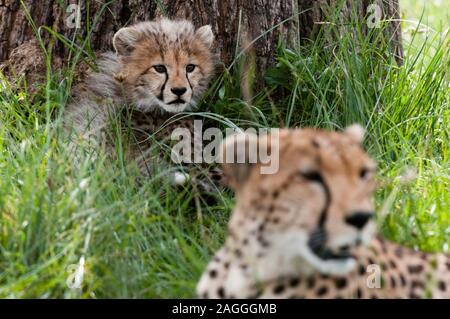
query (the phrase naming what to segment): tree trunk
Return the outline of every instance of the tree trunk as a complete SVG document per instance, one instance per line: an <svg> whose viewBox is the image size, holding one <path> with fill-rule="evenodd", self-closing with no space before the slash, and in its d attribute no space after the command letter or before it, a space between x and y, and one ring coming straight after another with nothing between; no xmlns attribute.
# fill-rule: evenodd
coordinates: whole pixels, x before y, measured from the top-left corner
<svg viewBox="0 0 450 319"><path fill-rule="evenodd" d="M305 39L314 38L320 29L330 18L330 7L335 11L341 5L339 19L344 25L352 9L359 15L361 21L365 21L370 4L374 3L381 8L383 19L393 19L386 35L400 64L403 57L400 24L394 20L399 18L399 9L398 0L364 0L360 1L344 0L173 0L148 1L126 0L100 1L23 0L23 5L17 0L0 0L0 62L8 60L10 68L17 73L38 72L39 59L35 56L30 60L30 54L36 54L37 41L35 32L28 18L31 17L44 42L48 44L52 37L49 32L38 27L47 26L69 39L75 38L79 44L91 28L90 50L97 51L110 50L113 34L121 27L142 20L148 20L163 16L188 18L192 20L196 26L210 24L216 36L216 49L225 65L230 65L236 56L238 46L257 38L252 44L253 50L256 54L257 74L262 74L274 61L274 53L279 37L283 38L288 46L303 44ZM52 49L54 60L59 62L69 55L69 49L56 39ZM76 6L80 2L80 13L78 22Z"/></svg>

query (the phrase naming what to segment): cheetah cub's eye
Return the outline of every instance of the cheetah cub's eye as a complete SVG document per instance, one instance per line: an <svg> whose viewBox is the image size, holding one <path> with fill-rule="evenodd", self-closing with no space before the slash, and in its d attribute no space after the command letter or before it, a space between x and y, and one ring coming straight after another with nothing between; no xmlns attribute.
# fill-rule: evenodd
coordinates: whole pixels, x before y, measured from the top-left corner
<svg viewBox="0 0 450 319"><path fill-rule="evenodd" d="M154 65L153 68L154 68L156 72L161 73L166 73L167 70L165 66L161 64L157 65Z"/></svg>
<svg viewBox="0 0 450 319"><path fill-rule="evenodd" d="M192 64L188 64L186 67L186 71L187 73L191 73L195 70L196 66L197 65Z"/></svg>

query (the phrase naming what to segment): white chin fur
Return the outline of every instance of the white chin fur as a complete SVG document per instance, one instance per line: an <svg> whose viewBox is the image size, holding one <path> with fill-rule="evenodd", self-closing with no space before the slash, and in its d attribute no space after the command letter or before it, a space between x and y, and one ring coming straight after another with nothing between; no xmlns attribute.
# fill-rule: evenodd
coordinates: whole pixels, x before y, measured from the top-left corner
<svg viewBox="0 0 450 319"><path fill-rule="evenodd" d="M343 275L347 274L353 270L356 266L356 262L353 258L324 260L320 258L310 250L308 246L302 246L302 256L309 265L314 269L319 272L323 274L336 275Z"/></svg>
<svg viewBox="0 0 450 319"><path fill-rule="evenodd" d="M293 231L275 235L268 239L272 242L276 243L273 249L263 259L259 259L258 265L257 278L263 281L270 280L275 277L283 276L300 273L308 275L317 271L324 274L337 275L342 275L347 274L356 267L356 261L352 258L341 260L324 260L320 258L312 252L307 243L308 236L305 232L299 231Z"/></svg>
<svg viewBox="0 0 450 319"><path fill-rule="evenodd" d="M352 258L348 258L343 260L324 260L318 259L318 261L312 262L313 266L322 274L337 275L345 275L352 271L356 266L356 260Z"/></svg>
<svg viewBox="0 0 450 319"><path fill-rule="evenodd" d="M166 112L171 113L178 113L189 110L189 103L179 104L175 104L169 105L161 103L161 106Z"/></svg>
<svg viewBox="0 0 450 319"><path fill-rule="evenodd" d="M171 104L173 105L166 104L154 97L148 97L150 98L141 99L137 101L136 106L137 110L144 112L152 112L157 110L164 111L168 113L178 113L190 110L192 106L192 102L188 103L180 104Z"/></svg>

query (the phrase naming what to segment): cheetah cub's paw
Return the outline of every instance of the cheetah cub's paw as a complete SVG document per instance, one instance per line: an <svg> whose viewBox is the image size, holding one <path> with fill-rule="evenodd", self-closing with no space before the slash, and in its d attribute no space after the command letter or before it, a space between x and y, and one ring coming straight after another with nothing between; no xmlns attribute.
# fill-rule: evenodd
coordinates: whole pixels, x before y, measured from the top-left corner
<svg viewBox="0 0 450 319"><path fill-rule="evenodd" d="M186 185L186 184L190 179L190 175L184 172L178 171L176 172L174 172L171 177L171 181L172 185L177 186L181 186Z"/></svg>

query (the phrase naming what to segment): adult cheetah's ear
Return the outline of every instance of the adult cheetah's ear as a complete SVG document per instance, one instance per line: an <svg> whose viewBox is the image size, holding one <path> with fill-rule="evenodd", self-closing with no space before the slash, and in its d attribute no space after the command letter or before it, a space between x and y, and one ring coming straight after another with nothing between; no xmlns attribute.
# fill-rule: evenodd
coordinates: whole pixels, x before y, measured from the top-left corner
<svg viewBox="0 0 450 319"><path fill-rule="evenodd" d="M209 48L212 46L214 39L214 35L213 33L210 25L205 25L201 27L195 32L196 37L198 38L207 45L208 49Z"/></svg>
<svg viewBox="0 0 450 319"><path fill-rule="evenodd" d="M277 173L279 168L280 146L280 141L284 135L289 134L289 130L272 129L268 134L260 134L259 136L252 132L240 133L229 136L222 142L218 149L217 162L222 164L223 171L226 181L233 189L238 190L247 180L256 168L259 175L273 174Z"/></svg>
<svg viewBox="0 0 450 319"><path fill-rule="evenodd" d="M361 125L357 124L354 124L349 126L344 130L344 134L345 134L349 137L355 142L360 144L362 143L364 139L365 131L363 127Z"/></svg>
<svg viewBox="0 0 450 319"><path fill-rule="evenodd" d="M113 46L117 54L122 55L127 55L134 49L135 45L139 39L140 32L134 27L125 27L118 30L115 34L113 38Z"/></svg>
<svg viewBox="0 0 450 319"><path fill-rule="evenodd" d="M251 158L257 156L258 152L258 136L255 134L243 133L239 133L227 137L220 145L217 160L217 162L222 164L223 172L228 183L235 191L248 178L253 167L256 162L256 158Z"/></svg>

